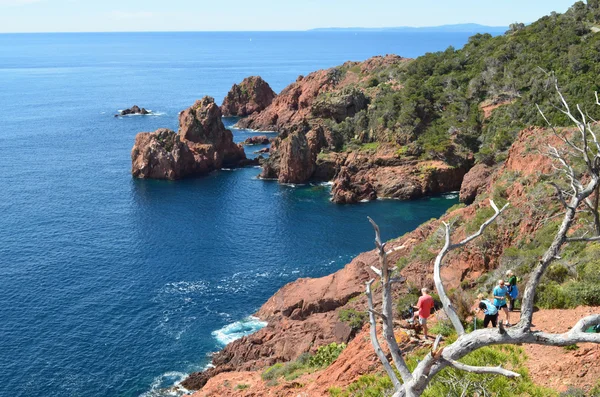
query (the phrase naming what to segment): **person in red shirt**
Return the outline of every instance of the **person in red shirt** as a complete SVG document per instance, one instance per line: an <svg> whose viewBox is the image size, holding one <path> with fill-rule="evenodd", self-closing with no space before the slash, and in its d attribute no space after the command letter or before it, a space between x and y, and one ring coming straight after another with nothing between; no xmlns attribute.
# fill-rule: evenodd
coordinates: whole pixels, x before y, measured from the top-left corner
<svg viewBox="0 0 600 397"><path fill-rule="evenodd" d="M418 301L416 306L413 307L418 310L418 314L415 314L415 320L418 315L420 325L422 326L425 339L429 338L428 337L428 333L427 320L431 313L431 310L434 306L434 299L427 293L429 292L428 288L421 288L422 295Z"/></svg>

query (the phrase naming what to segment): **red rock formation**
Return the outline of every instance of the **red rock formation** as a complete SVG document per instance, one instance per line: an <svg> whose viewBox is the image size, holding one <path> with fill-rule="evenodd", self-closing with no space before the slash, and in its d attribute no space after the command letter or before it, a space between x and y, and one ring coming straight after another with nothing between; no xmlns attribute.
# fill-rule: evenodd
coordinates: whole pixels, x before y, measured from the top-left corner
<svg viewBox="0 0 600 397"><path fill-rule="evenodd" d="M478 193L482 192L485 188L493 171L493 168L485 164L477 164L465 175L460 190L460 201L463 203L469 204L474 201Z"/></svg>
<svg viewBox="0 0 600 397"><path fill-rule="evenodd" d="M202 175L225 166L234 166L246 159L243 147L234 143L232 133L225 128L221 120L221 114L213 99L208 96L197 102L191 107L181 112L179 118L180 125L179 134L163 129L158 130L153 133L138 133L132 152L132 176L140 178L165 179L179 179L189 176Z"/></svg>
<svg viewBox="0 0 600 397"><path fill-rule="evenodd" d="M383 145L374 153L365 153L356 151L349 154L339 172L333 180L332 201L339 203L354 203L366 200L373 200L377 198L410 199L457 190L460 188L462 179L467 171L467 167L453 167L441 161L424 161L401 159L396 157L394 148Z"/></svg>
<svg viewBox="0 0 600 397"><path fill-rule="evenodd" d="M195 173L197 169L197 164L194 155L186 143L181 142L179 135L172 131L167 129L160 129L153 133L146 132L137 134L132 152L132 172L133 176L138 178L159 179L179 179L188 175Z"/></svg>
<svg viewBox="0 0 600 397"><path fill-rule="evenodd" d="M359 75L366 74L377 68L408 61L406 59L391 54L384 57L375 57L363 62L348 62L339 67L314 72L305 77L301 76L293 83L284 89L266 109L238 122L238 127L266 131L280 131L287 130L308 120L322 116L340 119L350 116L365 108L368 102L364 94L351 89L344 91L346 87L359 82ZM334 93L334 99L331 104L318 99L320 94L324 94L330 92ZM360 70L360 74L352 73L344 73L341 69L347 69L357 66Z"/></svg>
<svg viewBox="0 0 600 397"><path fill-rule="evenodd" d="M244 79L239 85L235 83L225 98L221 108L224 117L233 116L245 117L263 110L271 104L276 96L275 92L271 88L260 76L252 76Z"/></svg>
<svg viewBox="0 0 600 397"><path fill-rule="evenodd" d="M303 131L309 128L307 124L289 133L284 133L273 142L272 149L272 155L263 165L263 171L260 178L267 179L277 179L281 183L304 183L311 179L317 169L317 157L322 148L327 145L324 130L320 127L314 128L307 132Z"/></svg>

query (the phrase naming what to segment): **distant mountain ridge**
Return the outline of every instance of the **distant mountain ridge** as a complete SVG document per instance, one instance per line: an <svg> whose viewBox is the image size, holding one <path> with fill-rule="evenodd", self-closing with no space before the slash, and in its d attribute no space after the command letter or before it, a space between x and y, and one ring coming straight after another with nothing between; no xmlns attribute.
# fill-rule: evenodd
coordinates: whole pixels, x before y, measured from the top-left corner
<svg viewBox="0 0 600 397"><path fill-rule="evenodd" d="M363 27L350 27L342 28L338 27L320 28L311 29L308 31L318 31L322 32L333 31L356 31L379 32L383 31L406 32L457 32L480 33L494 33L503 34L510 28L507 26L490 26L473 23L467 23L465 24L456 24L425 27L411 27L407 26L393 27L369 28Z"/></svg>

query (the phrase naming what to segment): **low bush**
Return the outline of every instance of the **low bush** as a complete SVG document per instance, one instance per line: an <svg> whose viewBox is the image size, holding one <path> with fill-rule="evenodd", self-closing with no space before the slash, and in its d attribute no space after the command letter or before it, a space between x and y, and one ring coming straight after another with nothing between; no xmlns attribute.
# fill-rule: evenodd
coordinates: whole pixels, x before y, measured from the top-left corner
<svg viewBox="0 0 600 397"><path fill-rule="evenodd" d="M344 343L339 344L335 343L319 347L317 351L314 355L307 353L300 355L296 360L285 363L277 363L263 371L261 377L264 381L268 381L268 385L275 385L278 379L283 378L287 381L293 380L304 374L329 366L336 359L346 346Z"/></svg>
<svg viewBox="0 0 600 397"><path fill-rule="evenodd" d="M346 347L345 343L338 344L334 342L331 344L319 347L317 351L314 355L309 358L308 363L309 366L315 368L323 368L328 366L336 360L341 353Z"/></svg>
<svg viewBox="0 0 600 397"><path fill-rule="evenodd" d="M358 311L354 309L341 309L338 314L340 321L346 323L354 330L361 329L365 322L368 316L366 312Z"/></svg>

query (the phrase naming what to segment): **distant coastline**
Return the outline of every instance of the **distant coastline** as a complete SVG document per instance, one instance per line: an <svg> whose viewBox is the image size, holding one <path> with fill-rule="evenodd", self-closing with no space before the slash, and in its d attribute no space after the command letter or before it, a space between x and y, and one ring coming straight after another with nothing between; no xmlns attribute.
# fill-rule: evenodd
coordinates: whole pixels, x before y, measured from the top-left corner
<svg viewBox="0 0 600 397"><path fill-rule="evenodd" d="M503 34L510 28L507 26L490 26L473 23L467 23L465 24L457 24L436 26L424 27L411 27L407 26L371 28L365 27L339 27L317 28L308 31L319 32L410 32L429 33L434 32L463 33L482 33Z"/></svg>

